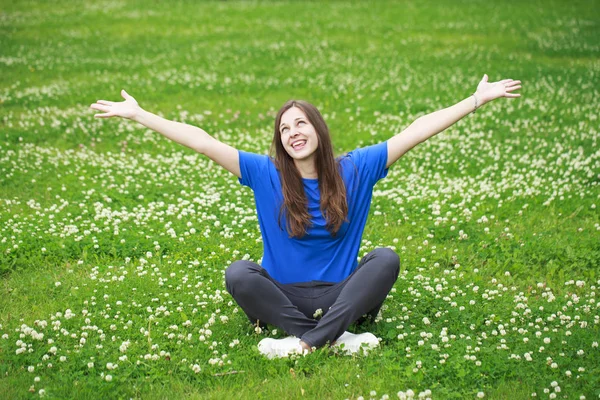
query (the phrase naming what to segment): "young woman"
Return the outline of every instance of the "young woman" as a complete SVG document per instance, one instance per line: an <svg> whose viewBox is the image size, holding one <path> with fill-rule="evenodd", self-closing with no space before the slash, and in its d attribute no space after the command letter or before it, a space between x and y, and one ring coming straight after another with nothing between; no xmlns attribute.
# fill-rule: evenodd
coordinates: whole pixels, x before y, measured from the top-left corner
<svg viewBox="0 0 600 400"><path fill-rule="evenodd" d="M500 97L515 98L521 82L510 79L490 83L485 74L474 94L452 106L418 118L406 129L385 142L352 151L344 156L335 159L327 126L318 110L308 102L293 100L283 105L276 117L271 150L273 157L239 151L215 139L199 128L164 119L142 109L134 98L122 90L123 102L98 100L91 108L105 113L94 115L99 118L118 117L129 118L205 155L239 178L240 183L254 190L257 211L264 247L262 266L249 261L237 261L228 268L225 275L227 289L252 322L258 325L271 324L284 330L290 337L278 340L267 338L259 342L259 351L270 358L284 356L294 352L306 353L330 343L352 353L362 346L371 347L378 345L378 339L370 333L354 335L345 331L352 323L376 316L399 274L399 258L392 250L384 248L375 249L357 262L359 247L371 202L373 186L387 174L388 168L413 147L447 128L482 105Z"/></svg>

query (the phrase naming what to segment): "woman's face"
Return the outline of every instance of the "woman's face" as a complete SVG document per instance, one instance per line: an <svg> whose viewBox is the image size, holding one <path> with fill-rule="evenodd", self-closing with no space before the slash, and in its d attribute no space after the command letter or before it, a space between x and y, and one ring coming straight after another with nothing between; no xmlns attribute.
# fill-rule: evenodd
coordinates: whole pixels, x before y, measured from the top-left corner
<svg viewBox="0 0 600 400"><path fill-rule="evenodd" d="M292 107L282 114L279 129L283 146L287 153L295 160L303 160L313 156L318 146L318 137L315 129L302 110L296 107Z"/></svg>

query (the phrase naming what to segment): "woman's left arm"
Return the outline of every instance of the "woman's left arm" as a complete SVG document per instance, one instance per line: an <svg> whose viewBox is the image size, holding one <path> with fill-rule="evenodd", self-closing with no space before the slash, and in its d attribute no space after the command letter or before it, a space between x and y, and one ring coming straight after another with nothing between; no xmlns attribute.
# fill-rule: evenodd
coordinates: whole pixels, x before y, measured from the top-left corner
<svg viewBox="0 0 600 400"><path fill-rule="evenodd" d="M488 76L485 74L477 88L476 92L471 96L450 107L440 110L434 112L418 118L407 128L400 133L388 140L388 160L385 168L390 166L394 163L403 155L418 144L441 132L483 105L498 98L504 97L511 98L520 97L520 94L510 93L521 88L521 80L506 79L496 82L488 83Z"/></svg>

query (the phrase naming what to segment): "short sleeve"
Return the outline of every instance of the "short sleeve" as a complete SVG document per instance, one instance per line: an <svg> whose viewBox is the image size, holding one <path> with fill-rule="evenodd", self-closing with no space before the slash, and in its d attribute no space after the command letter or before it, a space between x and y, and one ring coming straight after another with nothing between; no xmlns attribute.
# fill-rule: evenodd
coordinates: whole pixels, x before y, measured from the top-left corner
<svg viewBox="0 0 600 400"><path fill-rule="evenodd" d="M268 156L245 152L238 149L241 175L239 179L240 184L255 189L262 177L268 176L267 172L268 170L270 161Z"/></svg>
<svg viewBox="0 0 600 400"><path fill-rule="evenodd" d="M357 169L362 181L366 180L372 187L381 179L387 176L388 168L386 168L387 160L387 141L381 143L354 150L348 154Z"/></svg>

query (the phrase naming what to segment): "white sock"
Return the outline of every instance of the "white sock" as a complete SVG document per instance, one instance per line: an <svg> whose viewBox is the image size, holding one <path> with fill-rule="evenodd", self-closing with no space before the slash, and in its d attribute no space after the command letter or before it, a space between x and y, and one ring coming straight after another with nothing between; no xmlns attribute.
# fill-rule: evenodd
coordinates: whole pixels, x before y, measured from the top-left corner
<svg viewBox="0 0 600 400"><path fill-rule="evenodd" d="M376 336L368 332L359 334L355 334L345 331L337 340L333 348L341 350L347 354L354 354L359 352L361 348L367 353L370 349L378 346L380 344ZM344 345L343 350L341 347L342 343Z"/></svg>
<svg viewBox="0 0 600 400"><path fill-rule="evenodd" d="M269 359L287 357L291 354L297 353L298 354L304 354L308 352L300 344L300 339L292 336L281 339L266 338L261 340L258 345L259 351Z"/></svg>

